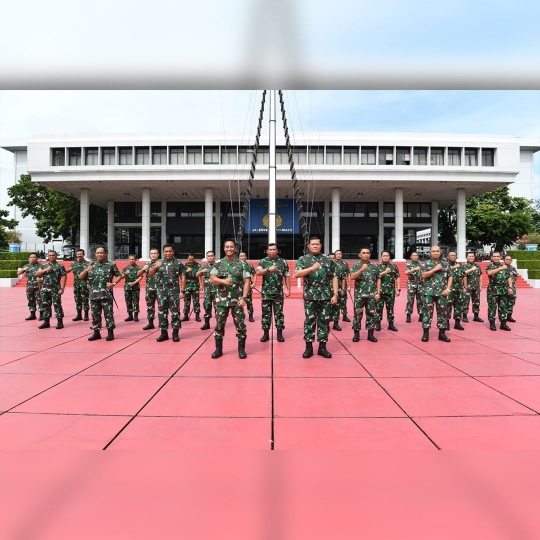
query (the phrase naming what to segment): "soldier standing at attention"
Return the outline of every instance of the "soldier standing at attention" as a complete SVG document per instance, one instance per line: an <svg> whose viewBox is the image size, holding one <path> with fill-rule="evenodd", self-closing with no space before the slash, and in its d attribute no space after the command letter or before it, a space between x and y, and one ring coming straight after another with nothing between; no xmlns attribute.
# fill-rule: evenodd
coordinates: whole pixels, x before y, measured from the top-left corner
<svg viewBox="0 0 540 540"><path fill-rule="evenodd" d="M244 251L239 254L239 259L246 264L250 273L250 288L248 294L246 298L246 304L249 316L249 322L254 322L254 313L252 297L252 291L256 284L257 279L255 269L251 264L247 262L247 255Z"/></svg>
<svg viewBox="0 0 540 540"><path fill-rule="evenodd" d="M480 305L480 300L482 288L482 269L475 261L475 254L472 252L468 252L466 256L467 261L463 267L467 278L467 289L464 302L463 315L463 321L468 323L469 298L472 303L472 309L474 316L473 321L478 322L485 322L479 317Z"/></svg>
<svg viewBox="0 0 540 540"><path fill-rule="evenodd" d="M491 259L492 263L486 267L486 272L489 277L489 284L487 288L488 318L490 326L490 330L496 331L495 321L497 309L499 317L501 330L509 331L512 329L506 324L508 313L509 299L513 294L513 287L512 278L508 266L501 262L501 253L496 251L492 253Z"/></svg>
<svg viewBox="0 0 540 540"><path fill-rule="evenodd" d="M380 296L381 287L380 266L370 263L371 252L369 248L362 248L359 254L361 261L354 264L351 269L350 278L355 281L354 290L354 306L353 329L354 333L353 342L358 342L360 339L360 332L364 307L366 311L366 322L365 326L368 331L368 340L372 342L377 342L374 333L377 317L377 310L376 303Z"/></svg>
<svg viewBox="0 0 540 540"><path fill-rule="evenodd" d="M423 328L423 334L422 341L425 342L429 341L429 333L435 305L437 310L437 326L439 330L439 335L438 339L444 342L452 341L446 336L445 331L447 324L447 298L450 293L453 279L450 273L447 262L441 260L441 248L438 246L432 246L430 250L430 258L426 262L422 263L422 277L424 281Z"/></svg>
<svg viewBox="0 0 540 540"><path fill-rule="evenodd" d="M36 272L40 268L40 264L38 262L37 254L31 252L28 264L17 270L17 275L26 274L27 279L26 286L26 293L30 315L24 320L36 320L36 306L38 307L41 315L42 309L42 304L41 300L40 287L37 281Z"/></svg>
<svg viewBox="0 0 540 540"><path fill-rule="evenodd" d="M123 277L125 281L124 288L124 294L126 306L128 312L128 316L125 320L125 322L133 321L138 322L139 305L140 295L140 281L142 280L142 276L139 277L139 272L142 268L136 264L137 257L133 254L129 256L129 263L123 270Z"/></svg>
<svg viewBox="0 0 540 540"><path fill-rule="evenodd" d="M412 252L410 258L410 262L405 265L404 273L408 276L407 285L406 323L411 323L411 316L413 312L415 297L416 299L416 306L419 317L418 321L422 321L422 310L423 300L422 296L423 286L423 282L421 274L421 266L419 260L419 256L417 252Z"/></svg>
<svg viewBox="0 0 540 540"><path fill-rule="evenodd" d="M347 308L347 296L348 286L349 266L343 259L342 251L338 249L334 252L336 269L336 274L338 278L338 282L339 286L338 290L339 298L339 303L334 308L334 314L333 321L334 319L333 329L338 331L342 330L339 326L339 318L341 311L343 314L343 322L351 322L347 315L348 315Z"/></svg>
<svg viewBox="0 0 540 540"><path fill-rule="evenodd" d="M257 274L263 276L261 291L262 325L263 335L259 341L266 342L270 339L269 334L273 310L275 324L277 331L277 339L279 343L285 341L283 336L284 322L283 308L284 302L284 297L290 297L290 275L288 265L285 260L278 256L278 249L276 243L270 243L267 247L267 257L261 259L256 270ZM285 277L286 290L284 295L283 288L283 281Z"/></svg>
<svg viewBox="0 0 540 540"><path fill-rule="evenodd" d="M202 277L203 281L204 297L203 303L204 315L204 324L201 328L201 330L205 330L210 329L210 325L209 321L212 315L213 293L213 287L210 282L210 272L214 267L215 259L215 255L213 251L208 251L206 254L207 263L203 265L197 273L197 277Z"/></svg>
<svg viewBox="0 0 540 540"><path fill-rule="evenodd" d="M115 263L107 259L108 253L106 247L98 247L95 252L97 261L90 264L80 275L80 279L85 280L88 276L88 282L90 286L90 302L92 317L92 325L93 335L87 339L90 341L101 339L100 331L102 326L102 310L108 332L106 340L110 341L114 340L114 332L115 324L113 312L113 287L122 280L122 276Z"/></svg>
<svg viewBox="0 0 540 540"><path fill-rule="evenodd" d="M465 293L467 286L467 277L464 269L461 264L457 260L457 253L453 251L448 253L447 260L449 265L450 273L452 277L452 283L451 292L447 298L447 307L448 311L447 318L447 330L450 330L450 321L452 314L452 309L454 314L454 329L460 330L464 330L464 328L461 324L461 319L463 306L465 299Z"/></svg>
<svg viewBox="0 0 540 540"><path fill-rule="evenodd" d="M303 296L305 313L304 330L304 339L307 344L302 358L310 358L313 354L313 343L316 331L319 344L318 355L328 358L333 357L326 347L329 331L329 324L332 317L332 309L338 302L338 279L336 275L335 263L328 257L322 254L322 242L318 236L313 236L308 243L308 254L301 256L298 260L294 274L294 278L303 278L304 290Z"/></svg>
<svg viewBox="0 0 540 540"><path fill-rule="evenodd" d="M391 262L390 252L385 250L381 254L381 263L379 264L381 271L380 275L381 279L381 291L379 299L377 302L377 321L375 329L380 332L384 306L386 303L386 310L388 325L388 330L395 331L399 331L394 325L394 313L395 295L399 296L401 291L400 284L400 276L398 267Z"/></svg>
<svg viewBox="0 0 540 540"><path fill-rule="evenodd" d="M512 264L512 258L510 255L506 255L504 259L504 263L508 268L510 275L512 279L512 287L513 293L508 297L508 301L507 322L511 322L515 323L516 321L513 317L513 310L515 305L517 292L516 287L516 282L518 274L516 268Z"/></svg>
<svg viewBox="0 0 540 540"><path fill-rule="evenodd" d="M246 304L246 299L250 290L251 273L246 263L235 257L236 248L234 240L229 239L224 242L225 257L216 263L210 273L210 282L214 288L213 292L214 296L216 323L214 334L216 348L211 356L215 359L221 357L223 353L222 348L226 321L230 311L237 331L236 336L238 340L238 355L240 359L246 359L245 344L247 336L247 331L245 323L245 314L243 308Z"/></svg>
<svg viewBox="0 0 540 540"><path fill-rule="evenodd" d="M163 257L149 270L148 274L151 278L156 274L157 282L157 295L159 326L162 334L155 341L162 342L169 339L168 330L168 313L170 309L171 315L172 339L177 343L180 339L178 334L181 327L180 310L180 299L184 298L186 281L184 264L174 257L174 248L170 243L163 246Z"/></svg>
<svg viewBox="0 0 540 540"><path fill-rule="evenodd" d="M48 262L42 265L35 273L36 277L42 277L41 296L44 322L37 328L41 329L50 328L50 320L52 313L52 306L54 306L55 315L57 319L56 329L60 329L64 328L63 321L64 314L62 306L61 297L63 295L67 277L65 267L57 262L57 252L54 250L48 250Z"/></svg>
<svg viewBox="0 0 540 540"><path fill-rule="evenodd" d="M76 252L76 259L66 270L67 273L73 272L74 276L74 296L77 314L73 321L78 321L83 320L82 313L84 308L84 321L88 321L89 305L89 293L87 280L80 280L80 274L89 265L85 259L85 251L79 248Z"/></svg>
<svg viewBox="0 0 540 540"><path fill-rule="evenodd" d="M157 280L156 276L149 277L149 270L155 265L159 258L159 249L150 249L150 262L146 263L137 273L137 277L141 277L145 274L146 278L145 298L147 309L147 314L148 324L142 330L149 330L154 329L155 307L157 300Z"/></svg>
<svg viewBox="0 0 540 540"><path fill-rule="evenodd" d="M189 321L191 300L193 300L193 309L195 313L195 319L197 322L201 322L200 313L200 304L199 299L201 274L199 272L203 267L195 260L195 256L190 253L186 265L185 263L186 279L184 306L184 315L181 322Z"/></svg>

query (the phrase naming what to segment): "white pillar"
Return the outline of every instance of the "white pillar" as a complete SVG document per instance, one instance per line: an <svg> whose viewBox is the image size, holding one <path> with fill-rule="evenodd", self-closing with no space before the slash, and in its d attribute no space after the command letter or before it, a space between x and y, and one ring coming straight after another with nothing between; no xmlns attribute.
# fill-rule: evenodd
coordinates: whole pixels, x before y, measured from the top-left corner
<svg viewBox="0 0 540 540"><path fill-rule="evenodd" d="M159 247L160 255L162 250L162 246L167 243L167 230L166 226L167 220L167 201L162 199L161 204L161 244Z"/></svg>
<svg viewBox="0 0 540 540"><path fill-rule="evenodd" d="M114 260L115 256L115 237L114 214L114 200L108 200L108 212L107 235L107 244L109 255L110 260Z"/></svg>
<svg viewBox="0 0 540 540"><path fill-rule="evenodd" d="M324 253L330 253L330 220L329 203L328 199L324 199L324 244L323 249Z"/></svg>
<svg viewBox="0 0 540 540"><path fill-rule="evenodd" d="M395 232L394 236L395 240L395 250L394 259L397 261L404 261L403 248L403 188L395 188Z"/></svg>
<svg viewBox="0 0 540 540"><path fill-rule="evenodd" d="M213 240L213 191L211 187L206 187L205 190L205 244L204 253L206 254L207 251L212 250Z"/></svg>
<svg viewBox="0 0 540 540"><path fill-rule="evenodd" d="M222 255L221 252L221 201L220 199L215 199L214 204L215 202L215 238L213 250L215 251L216 260L220 259Z"/></svg>
<svg viewBox="0 0 540 540"><path fill-rule="evenodd" d="M457 191L457 255L458 261L464 261L466 258L466 197L464 188L458 188Z"/></svg>
<svg viewBox="0 0 540 540"><path fill-rule="evenodd" d="M432 201L431 204L431 245L438 245L438 201Z"/></svg>
<svg viewBox="0 0 540 540"><path fill-rule="evenodd" d="M378 200L378 216L379 216L378 220L379 225L378 234L378 253L371 253L371 257L375 259L379 259L380 253L384 248L384 200Z"/></svg>
<svg viewBox="0 0 540 540"><path fill-rule="evenodd" d="M335 188L335 186L332 190L332 252L340 248L340 188Z"/></svg>
<svg viewBox="0 0 540 540"><path fill-rule="evenodd" d="M268 210L268 243L276 243L276 154L276 105L275 90L270 90L270 105L269 140L269 187Z"/></svg>
<svg viewBox="0 0 540 540"><path fill-rule="evenodd" d="M85 254L89 254L89 192L88 188L82 188L80 196L80 248L85 250Z"/></svg>
<svg viewBox="0 0 540 540"><path fill-rule="evenodd" d="M149 256L150 246L150 188L142 188L142 239L140 259L144 260L148 260Z"/></svg>

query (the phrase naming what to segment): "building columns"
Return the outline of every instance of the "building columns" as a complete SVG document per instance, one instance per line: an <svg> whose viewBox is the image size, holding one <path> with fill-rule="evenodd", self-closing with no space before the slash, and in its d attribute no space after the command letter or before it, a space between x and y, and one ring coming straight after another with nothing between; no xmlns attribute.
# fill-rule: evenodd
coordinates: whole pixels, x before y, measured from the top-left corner
<svg viewBox="0 0 540 540"><path fill-rule="evenodd" d="M207 251L212 250L213 240L213 192L212 188L207 187L205 190L205 224L204 229L205 231L204 250L205 255Z"/></svg>
<svg viewBox="0 0 540 540"><path fill-rule="evenodd" d="M458 188L457 191L457 255L458 261L464 261L466 258L466 196L464 188Z"/></svg>
<svg viewBox="0 0 540 540"><path fill-rule="evenodd" d="M142 188L142 234L141 251L140 258L143 260L149 260L150 242L150 206L150 188Z"/></svg>
<svg viewBox="0 0 540 540"><path fill-rule="evenodd" d="M332 251L340 249L340 188L335 188L335 186L332 190Z"/></svg>
<svg viewBox="0 0 540 540"><path fill-rule="evenodd" d="M216 260L221 259L222 255L221 248L220 243L221 245L221 200L216 198L215 203L215 234L214 247L209 247L215 252Z"/></svg>
<svg viewBox="0 0 540 540"><path fill-rule="evenodd" d="M85 250L85 254L89 254L89 192L88 188L82 188L80 195L80 235L79 240L80 248Z"/></svg>
<svg viewBox="0 0 540 540"><path fill-rule="evenodd" d="M114 214L114 200L108 200L107 227L107 246L110 260L114 260L115 256L115 237Z"/></svg>
<svg viewBox="0 0 540 540"><path fill-rule="evenodd" d="M403 246L403 188L395 188L395 233L394 237L395 241L395 248L394 259L397 261L404 261Z"/></svg>
<svg viewBox="0 0 540 540"><path fill-rule="evenodd" d="M324 199L324 237L323 252L328 253L331 251L330 246L330 216L329 203L328 199ZM312 231L308 231L310 235Z"/></svg>
<svg viewBox="0 0 540 540"><path fill-rule="evenodd" d="M384 249L384 201L379 199L378 206L378 222L379 226L378 231L378 253L372 253L370 257L378 260L380 252Z"/></svg>
<svg viewBox="0 0 540 540"><path fill-rule="evenodd" d="M438 201L432 201L431 204L431 245L438 245Z"/></svg>

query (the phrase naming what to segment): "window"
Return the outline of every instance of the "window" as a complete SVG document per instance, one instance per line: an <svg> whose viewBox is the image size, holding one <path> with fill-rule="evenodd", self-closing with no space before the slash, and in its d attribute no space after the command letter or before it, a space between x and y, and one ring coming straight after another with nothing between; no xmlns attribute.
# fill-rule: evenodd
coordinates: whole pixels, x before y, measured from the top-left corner
<svg viewBox="0 0 540 540"><path fill-rule="evenodd" d="M494 158L495 150L493 149L482 149L482 166L494 166Z"/></svg>
<svg viewBox="0 0 540 540"><path fill-rule="evenodd" d="M359 163L359 151L358 147L345 147L344 150L344 165L358 165Z"/></svg>
<svg viewBox="0 0 540 540"><path fill-rule="evenodd" d="M132 147L120 147L119 150L119 164L122 165L132 165L133 163L133 152Z"/></svg>
<svg viewBox="0 0 540 540"><path fill-rule="evenodd" d="M394 151L393 147L379 147L379 165L393 165L393 151Z"/></svg>
<svg viewBox="0 0 540 540"><path fill-rule="evenodd" d="M307 164L307 151L306 147L293 147L293 158L295 165L303 165Z"/></svg>
<svg viewBox="0 0 540 540"><path fill-rule="evenodd" d="M172 146L174 147L170 147L170 159L169 163L172 165L183 165L184 163L184 148L183 146L177 147L179 146Z"/></svg>
<svg viewBox="0 0 540 540"><path fill-rule="evenodd" d="M150 210L151 222L158 223L161 221L161 217L162 213L161 210L162 208L161 201L151 201L150 204Z"/></svg>
<svg viewBox="0 0 540 540"><path fill-rule="evenodd" d="M165 147L153 147L152 150L152 164L155 165L166 165L167 163L167 148Z"/></svg>
<svg viewBox="0 0 540 540"><path fill-rule="evenodd" d="M427 147L415 147L414 150L414 165L427 165Z"/></svg>
<svg viewBox="0 0 540 540"><path fill-rule="evenodd" d="M376 148L374 147L362 147L361 152L361 164L364 165L375 165L376 163Z"/></svg>
<svg viewBox="0 0 540 540"><path fill-rule="evenodd" d="M192 165L201 164L202 162L202 151L201 147L187 147L187 163L188 165Z"/></svg>
<svg viewBox="0 0 540 540"><path fill-rule="evenodd" d="M418 219L427 218L431 218L431 207L430 203L404 203L404 212L403 214L404 218Z"/></svg>
<svg viewBox="0 0 540 540"><path fill-rule="evenodd" d="M239 147L238 159L238 163L241 164L251 164L253 149L252 147Z"/></svg>
<svg viewBox="0 0 540 540"><path fill-rule="evenodd" d="M287 148L285 147L277 147L276 150L276 165L289 165Z"/></svg>
<svg viewBox="0 0 540 540"><path fill-rule="evenodd" d="M395 203L384 203L383 208L383 217L386 218L394 218L395 216Z"/></svg>
<svg viewBox="0 0 540 540"><path fill-rule="evenodd" d="M342 147L327 147L326 152L326 165L341 165L341 161Z"/></svg>
<svg viewBox="0 0 540 540"><path fill-rule="evenodd" d="M167 202L167 217L175 218L198 217L205 217L205 202Z"/></svg>
<svg viewBox="0 0 540 540"><path fill-rule="evenodd" d="M118 223L125 223L140 222L142 215L142 202L114 202L115 222Z"/></svg>
<svg viewBox="0 0 540 540"><path fill-rule="evenodd" d="M311 146L309 148L309 165L324 165L324 147L322 146L317 147Z"/></svg>
<svg viewBox="0 0 540 540"><path fill-rule="evenodd" d="M65 149L63 148L53 148L52 151L52 166L64 166L65 164Z"/></svg>
<svg viewBox="0 0 540 540"><path fill-rule="evenodd" d="M85 151L85 165L98 165L98 148L86 148Z"/></svg>
<svg viewBox="0 0 540 540"><path fill-rule="evenodd" d="M226 164L229 165L233 164L237 164L237 150L236 146L223 146L221 150L221 160L222 164Z"/></svg>
<svg viewBox="0 0 540 540"><path fill-rule="evenodd" d="M219 147L205 147L204 150L204 164L219 164Z"/></svg>
<svg viewBox="0 0 540 540"><path fill-rule="evenodd" d="M451 166L460 166L461 164L461 148L448 148L448 165Z"/></svg>
<svg viewBox="0 0 540 540"><path fill-rule="evenodd" d="M149 147L136 147L135 152L135 165L148 165L149 163Z"/></svg>
<svg viewBox="0 0 540 540"><path fill-rule="evenodd" d="M410 165L411 161L411 151L410 147L397 147L396 152L396 164L399 165Z"/></svg>
<svg viewBox="0 0 540 540"><path fill-rule="evenodd" d="M116 163L116 149L113 147L105 147L103 148L102 149L102 165L115 165Z"/></svg>
<svg viewBox="0 0 540 540"><path fill-rule="evenodd" d="M257 154L257 164L260 165L265 164L269 164L269 147L265 146L259 146L259 148Z"/></svg>
<svg viewBox="0 0 540 540"><path fill-rule="evenodd" d="M69 165L72 166L80 166L81 164L81 148L70 148L68 149L69 157Z"/></svg>
<svg viewBox="0 0 540 540"><path fill-rule="evenodd" d="M441 166L444 165L444 148L431 148L431 165L437 166Z"/></svg>
<svg viewBox="0 0 540 540"><path fill-rule="evenodd" d="M477 156L477 149L475 148L465 148L465 166L476 166L478 165Z"/></svg>

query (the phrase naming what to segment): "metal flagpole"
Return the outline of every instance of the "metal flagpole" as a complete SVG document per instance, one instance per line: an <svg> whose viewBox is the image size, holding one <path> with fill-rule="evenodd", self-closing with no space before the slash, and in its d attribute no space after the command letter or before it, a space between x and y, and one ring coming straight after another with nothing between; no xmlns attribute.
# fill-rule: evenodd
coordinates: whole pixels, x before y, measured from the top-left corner
<svg viewBox="0 0 540 540"><path fill-rule="evenodd" d="M270 99L269 142L269 185L268 208L268 243L276 243L276 95L275 90L270 90Z"/></svg>

